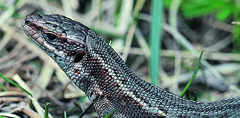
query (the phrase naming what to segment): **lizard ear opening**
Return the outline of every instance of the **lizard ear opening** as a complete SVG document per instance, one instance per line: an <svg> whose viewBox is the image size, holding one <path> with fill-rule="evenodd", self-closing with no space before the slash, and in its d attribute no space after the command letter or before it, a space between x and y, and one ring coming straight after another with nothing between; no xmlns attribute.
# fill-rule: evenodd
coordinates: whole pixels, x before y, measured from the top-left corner
<svg viewBox="0 0 240 118"><path fill-rule="evenodd" d="M78 63L79 62L83 59L84 53L78 53L74 59L74 63Z"/></svg>

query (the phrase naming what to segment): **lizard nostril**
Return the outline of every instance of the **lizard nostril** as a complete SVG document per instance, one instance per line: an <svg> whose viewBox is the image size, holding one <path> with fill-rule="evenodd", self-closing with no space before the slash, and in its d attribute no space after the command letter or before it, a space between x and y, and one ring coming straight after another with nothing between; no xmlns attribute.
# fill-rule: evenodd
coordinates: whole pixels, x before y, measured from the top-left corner
<svg viewBox="0 0 240 118"><path fill-rule="evenodd" d="M26 18L25 23L26 25L30 25L32 23L27 19Z"/></svg>

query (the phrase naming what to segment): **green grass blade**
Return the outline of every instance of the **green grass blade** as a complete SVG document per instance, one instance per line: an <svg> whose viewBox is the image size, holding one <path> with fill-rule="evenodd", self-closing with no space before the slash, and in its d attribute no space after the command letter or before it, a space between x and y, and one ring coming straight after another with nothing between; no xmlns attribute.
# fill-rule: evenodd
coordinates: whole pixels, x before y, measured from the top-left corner
<svg viewBox="0 0 240 118"><path fill-rule="evenodd" d="M66 114L69 115L73 113L78 107L77 108L75 104L75 106L69 110ZM83 103L83 101L88 97L85 95L83 96L79 99L79 100L77 104Z"/></svg>
<svg viewBox="0 0 240 118"><path fill-rule="evenodd" d="M13 81L5 77L0 73L0 77L4 79L6 81L10 83L19 88L32 97L32 94L22 87Z"/></svg>
<svg viewBox="0 0 240 118"><path fill-rule="evenodd" d="M49 108L50 103L46 102L45 107L45 113L44 118L48 118Z"/></svg>
<svg viewBox="0 0 240 118"><path fill-rule="evenodd" d="M67 118L67 114L68 113L64 112L64 118Z"/></svg>
<svg viewBox="0 0 240 118"><path fill-rule="evenodd" d="M2 84L0 84L0 88L4 91L7 91L6 87Z"/></svg>
<svg viewBox="0 0 240 118"><path fill-rule="evenodd" d="M92 103L80 114L79 118L82 118L86 113L89 109L93 107L93 103Z"/></svg>
<svg viewBox="0 0 240 118"><path fill-rule="evenodd" d="M103 118L107 118L111 117L111 115L116 111L114 110L112 111Z"/></svg>
<svg viewBox="0 0 240 118"><path fill-rule="evenodd" d="M159 78L158 74L159 70L159 66L161 62L159 56L160 51L161 47L161 36L162 32L161 30L162 26L163 8L163 0L153 0L152 3L152 21L151 26L150 43L150 48L151 52L150 61L150 66L149 70L150 74L151 82L152 83L156 85L159 85Z"/></svg>
<svg viewBox="0 0 240 118"><path fill-rule="evenodd" d="M198 60L198 62L194 71L193 75L184 89L179 96L182 97L184 95L191 84L192 82L195 78L197 74L197 72L200 66L202 57L203 51L202 51Z"/></svg>
<svg viewBox="0 0 240 118"><path fill-rule="evenodd" d="M240 51L240 44L239 46L240 42L240 32L239 25L234 25L233 28L233 33L234 31L233 36L233 48L235 53L239 53ZM234 13L233 16L234 21L238 21L239 22L240 21L240 17L239 12L240 14L239 10L240 8L238 7L239 8L235 8L234 12L232 13ZM235 3L236 1L236 6L238 5L239 7L240 3L240 2L236 0Z"/></svg>

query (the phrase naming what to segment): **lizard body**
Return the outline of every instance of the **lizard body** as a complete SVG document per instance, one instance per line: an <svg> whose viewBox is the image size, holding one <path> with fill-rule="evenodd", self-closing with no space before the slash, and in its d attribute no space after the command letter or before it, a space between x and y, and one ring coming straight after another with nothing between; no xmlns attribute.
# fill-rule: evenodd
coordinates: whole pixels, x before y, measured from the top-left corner
<svg viewBox="0 0 240 118"><path fill-rule="evenodd" d="M63 16L54 14L56 15L29 15L24 18L22 22L22 26L26 34L42 49L50 56L54 59L61 68L77 87L85 92L91 102L93 102L99 117L103 117L112 111L116 111L112 115L113 118L128 117L204 117L237 117L240 113L240 98L233 98L212 102L198 102L184 99L179 96L147 82L136 76L126 65L120 57L101 37L84 25Z"/></svg>

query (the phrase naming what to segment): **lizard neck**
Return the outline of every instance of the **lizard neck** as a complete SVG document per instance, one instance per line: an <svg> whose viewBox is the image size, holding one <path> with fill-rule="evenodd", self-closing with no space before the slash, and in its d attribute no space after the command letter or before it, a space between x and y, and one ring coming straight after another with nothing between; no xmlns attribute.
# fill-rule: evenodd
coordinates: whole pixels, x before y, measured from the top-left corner
<svg viewBox="0 0 240 118"><path fill-rule="evenodd" d="M111 47L108 43L107 43L94 32L90 30L89 29L89 33L86 42L88 49L88 53L87 58L88 62L86 67L88 67L90 71L91 69L90 75L92 79L90 80L92 84L89 85L88 89L87 94L90 100L94 101L95 99L100 97L100 98L108 96L113 96L109 94L121 92L123 87L128 84L129 79L133 78L130 76L135 76L135 74L128 68L124 62L120 57Z"/></svg>
<svg viewBox="0 0 240 118"><path fill-rule="evenodd" d="M149 110L150 114L159 113L159 115L164 115L164 112L162 110L158 110L158 106L153 106L157 104L160 95L164 101L163 97L170 95L177 96L164 90L145 81L138 77L128 68L124 62L116 52L101 38L93 31L89 30L86 42L87 48L87 53L83 59L85 61L81 64L86 64L82 70L85 75L81 78L85 78L87 79L81 82L84 82L83 86L78 87L84 90L88 97L91 102L93 102L98 113L102 116L108 115L109 111L119 109L115 112L119 112L118 115L123 115L124 118L123 112L128 111L124 108L129 108L133 110L131 107L136 107L135 113L140 112L144 109Z"/></svg>
<svg viewBox="0 0 240 118"><path fill-rule="evenodd" d="M133 116L139 116L140 114L144 117L149 115L158 117L167 116L184 116L188 115L197 116L194 112L198 111L197 112L203 116L205 112L209 113L205 116L213 116L215 107L218 106L217 110L218 109L224 109L223 106L219 106L227 101L219 101L210 103L198 102L188 100L181 98L178 96L161 88L147 82L138 77L128 68L124 62L116 52L101 38L97 34L90 30L89 30L86 42L87 48L87 52L79 64L77 63L73 66L72 71L79 69L78 70L76 76L69 75L69 76L77 86L85 92L88 97L90 101L94 103L96 110L100 117L104 117L106 115L111 111L116 110L113 117L130 117L129 111L131 111ZM218 114L224 114L223 112Z"/></svg>

